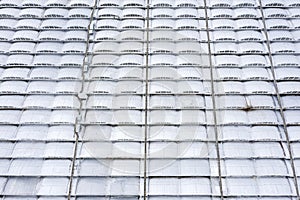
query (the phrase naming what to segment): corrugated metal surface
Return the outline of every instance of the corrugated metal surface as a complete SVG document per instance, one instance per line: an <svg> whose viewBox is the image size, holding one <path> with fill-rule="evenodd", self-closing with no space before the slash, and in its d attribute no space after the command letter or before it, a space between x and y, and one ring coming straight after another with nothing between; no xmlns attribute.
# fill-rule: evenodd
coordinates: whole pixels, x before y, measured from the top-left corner
<svg viewBox="0 0 300 200"><path fill-rule="evenodd" d="M141 199L157 200L232 199L264 200L275 199L299 199L298 179L300 166L299 158L300 112L300 72L299 68L300 38L300 2L296 0L151 0L41 0L0 0L0 198L5 199L122 199L126 200Z"/></svg>

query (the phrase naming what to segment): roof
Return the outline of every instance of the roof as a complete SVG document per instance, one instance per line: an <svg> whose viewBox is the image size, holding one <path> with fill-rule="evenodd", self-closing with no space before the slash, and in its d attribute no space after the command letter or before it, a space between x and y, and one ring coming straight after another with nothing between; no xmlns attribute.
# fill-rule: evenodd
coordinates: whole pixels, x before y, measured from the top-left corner
<svg viewBox="0 0 300 200"><path fill-rule="evenodd" d="M27 0L0 0L0 198L5 199L55 200L66 199L95 199L202 200L207 199L288 200L299 199L300 155L299 133L300 129L300 21L299 17L300 3L296 0L207 0L203 1L191 0L128 0L124 1L114 0L43 0L39 1Z"/></svg>

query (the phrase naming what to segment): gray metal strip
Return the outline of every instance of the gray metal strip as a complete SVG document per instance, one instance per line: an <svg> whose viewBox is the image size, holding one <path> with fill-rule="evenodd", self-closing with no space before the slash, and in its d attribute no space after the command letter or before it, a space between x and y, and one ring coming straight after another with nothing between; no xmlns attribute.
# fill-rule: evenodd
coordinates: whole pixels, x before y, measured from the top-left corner
<svg viewBox="0 0 300 200"><path fill-rule="evenodd" d="M143 180L143 184L144 190L143 199L146 200L147 198L147 186L148 188L147 179L147 172L148 168L147 164L148 150L148 111L149 91L149 38L150 20L150 0L147 0L146 5L147 3L146 10L146 42L145 57L146 55L145 62L145 102L144 107L145 105L144 118L145 122L144 127L144 165Z"/></svg>
<svg viewBox="0 0 300 200"><path fill-rule="evenodd" d="M85 109L83 109L83 105L85 102L84 98L83 100L85 85L86 79L86 73L87 69L85 69L86 63L87 57L88 59L89 51L88 53L90 43L89 40L89 33L92 27L92 31L95 28L90 26L92 26L93 17L97 6L98 0L95 0L94 3L91 14L87 31L86 46L85 52L82 65L81 72L81 88L77 96L80 101L80 106L78 111L78 115L75 122L74 128L74 132L75 142L73 150L73 155L71 165L71 169L69 181L68 190L68 200L72 199L71 198L72 193L73 177L74 179L75 165L78 147L79 138L79 134L81 130L81 122L83 114L84 111L85 113Z"/></svg>
<svg viewBox="0 0 300 200"><path fill-rule="evenodd" d="M212 56L211 45L209 29L209 25L207 1L205 0L204 1L205 14L206 22L206 29L208 45L209 59L210 70L210 74L211 82L210 80L211 86L211 92L213 111L214 130L215 134L215 143L217 156L218 172L219 183L220 197L222 200L224 199L223 188L222 180L221 163L220 152L219 145L219 141L218 136L219 138L218 127L216 103L215 94L214 76L213 72L215 71L214 66L212 62Z"/></svg>

